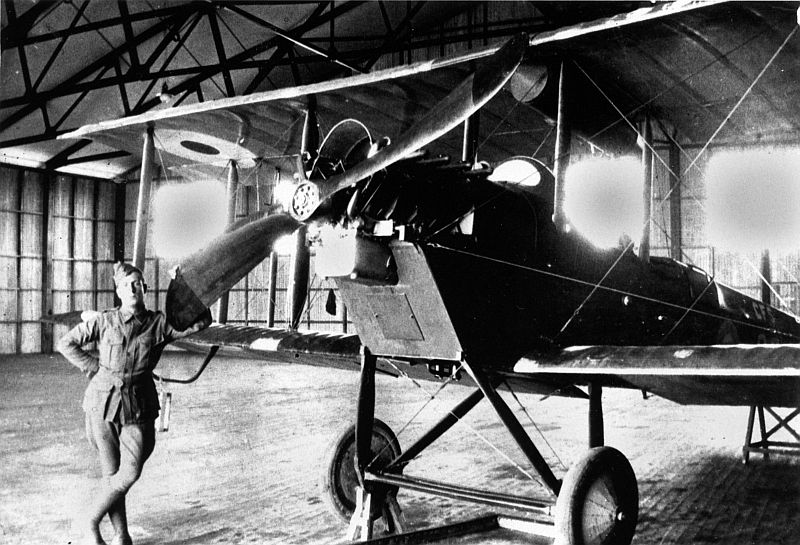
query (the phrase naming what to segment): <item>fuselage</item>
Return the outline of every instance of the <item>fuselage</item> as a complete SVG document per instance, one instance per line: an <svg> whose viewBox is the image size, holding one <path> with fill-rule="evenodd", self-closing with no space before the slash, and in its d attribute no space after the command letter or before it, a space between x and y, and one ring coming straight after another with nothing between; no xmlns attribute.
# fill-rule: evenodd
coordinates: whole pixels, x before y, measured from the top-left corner
<svg viewBox="0 0 800 545"><path fill-rule="evenodd" d="M610 249L598 249L576 232L557 228L552 219L552 180L544 170L542 182L534 188L487 180L485 174L416 167L388 173L360 214L364 219L356 241L362 248L360 261L350 276L336 278L364 343L375 353L388 356L436 360L467 360L482 365L507 370L528 351L579 345L700 345L742 343L800 343L800 324L792 316L720 284L696 267L662 257L640 260L629 244ZM380 222L380 235L373 234Z"/></svg>

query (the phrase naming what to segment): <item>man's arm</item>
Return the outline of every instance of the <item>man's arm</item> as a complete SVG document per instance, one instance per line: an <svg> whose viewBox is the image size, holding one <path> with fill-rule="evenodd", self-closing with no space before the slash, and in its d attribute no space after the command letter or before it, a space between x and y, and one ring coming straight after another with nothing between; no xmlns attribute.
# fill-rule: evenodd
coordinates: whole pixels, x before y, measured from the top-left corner
<svg viewBox="0 0 800 545"><path fill-rule="evenodd" d="M98 324L99 312L88 320L77 325L60 339L57 344L57 350L71 363L80 369L88 378L92 378L97 372L99 368L99 360L87 352L83 350L82 346L91 342L99 340L99 326Z"/></svg>

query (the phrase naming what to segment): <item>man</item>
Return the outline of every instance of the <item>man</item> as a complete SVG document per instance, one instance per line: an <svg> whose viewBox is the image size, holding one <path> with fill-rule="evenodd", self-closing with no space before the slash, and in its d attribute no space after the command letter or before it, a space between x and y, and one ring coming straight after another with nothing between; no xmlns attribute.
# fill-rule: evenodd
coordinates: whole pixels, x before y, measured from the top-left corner
<svg viewBox="0 0 800 545"><path fill-rule="evenodd" d="M132 540L128 531L125 502L126 493L139 477L145 462L153 451L155 440L154 422L160 409L152 373L166 344L207 327L212 320L208 311L193 325L181 333L168 325L164 313L146 310L144 299L147 288L140 269L122 262L114 264L114 283L121 304L119 308L101 312L84 312L84 321L69 332L58 343L57 349L90 379L83 401L87 436L93 447L97 450L104 478L98 494L91 503L81 525L87 544L105 545L98 526L106 512L116 532L111 545L132 545ZM99 359L80 348L90 342L98 342Z"/></svg>

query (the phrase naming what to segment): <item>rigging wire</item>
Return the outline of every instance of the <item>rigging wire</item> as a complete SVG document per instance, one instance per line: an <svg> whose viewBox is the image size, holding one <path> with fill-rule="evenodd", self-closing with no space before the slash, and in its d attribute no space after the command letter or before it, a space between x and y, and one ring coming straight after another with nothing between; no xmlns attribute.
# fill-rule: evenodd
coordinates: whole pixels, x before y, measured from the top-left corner
<svg viewBox="0 0 800 545"><path fill-rule="evenodd" d="M432 244L432 246L448 251L465 255L492 262L498 263L519 269L562 280L586 286L597 287L597 289L620 295L625 295L637 299L684 311L691 307L657 299L652 297L608 286L604 286L591 282L517 263L483 255L468 251L439 244ZM772 333L783 333L776 329L733 318L727 318L733 323ZM720 315L692 308L691 313L718 319Z"/></svg>
<svg viewBox="0 0 800 545"><path fill-rule="evenodd" d="M457 421L465 426L472 433L502 457L530 480L536 482L543 487L547 488L541 480L528 471L496 445L483 434L468 423L463 419L454 414L448 408L448 413L458 420ZM428 402L433 401L436 397L447 384L453 380L450 377L447 382L433 395L429 392L417 381L412 378L404 371L399 368L389 359L389 364L403 377L409 380L429 398ZM401 429L405 429L411 422L410 422ZM462 367L460 363L458 370ZM422 412L418 410L417 414Z"/></svg>
<svg viewBox="0 0 800 545"><path fill-rule="evenodd" d="M668 172L679 179L687 173L692 167L696 167L697 162L702 154L707 150L710 143L719 133L761 78L796 32L798 27L794 27L753 81L743 95L706 143L701 150L679 177L656 151L649 142L642 138L643 143L666 168ZM602 89L599 84L575 61L575 65L618 113L624 122L628 124L641 139L640 132L630 120ZM561 330L562 333L569 323L583 307L588 300L597 290L593 289L587 297L579 306ZM662 207L676 187L672 186L655 206ZM602 282L618 263L619 259L611 265L609 270L600 282ZM704 204L694 195L690 196L705 210ZM653 223L652 213L646 223ZM633 245L632 240L627 249ZM785 305L778 294L779 300ZM672 327L677 327L680 321Z"/></svg>
<svg viewBox="0 0 800 545"><path fill-rule="evenodd" d="M507 380L504 383L514 399L527 417L529 421L546 445L561 467L565 472L568 468L561 459L544 434L534 420L525 406L518 397L516 393Z"/></svg>

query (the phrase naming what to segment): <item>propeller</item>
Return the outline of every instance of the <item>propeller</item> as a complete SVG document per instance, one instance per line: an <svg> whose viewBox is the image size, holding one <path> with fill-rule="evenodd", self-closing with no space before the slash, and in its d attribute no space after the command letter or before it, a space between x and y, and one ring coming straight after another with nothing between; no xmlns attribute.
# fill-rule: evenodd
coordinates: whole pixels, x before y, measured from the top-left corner
<svg viewBox="0 0 800 545"><path fill-rule="evenodd" d="M519 66L528 45L528 38L524 33L510 40L482 65L392 144L384 147L371 156L326 180L312 181L304 180L297 187L289 209L290 214L279 214L261 218L224 233L205 248L188 257L176 268L168 289L166 305L167 318L176 329L183 330L196 321L208 307L269 255L274 242L280 237L294 232L315 213L319 206L337 192L353 186L360 181L402 159L456 127L493 97L505 84ZM315 133L316 117L314 100L310 98L304 126L303 146L306 153L318 137Z"/></svg>
<svg viewBox="0 0 800 545"><path fill-rule="evenodd" d="M510 40L496 52L475 72L469 76L446 97L430 110L395 142L343 173L332 177L324 182L304 181L296 189L289 210L293 217L301 221L309 219L324 202L337 192L353 186L358 182L385 168L438 138L457 126L491 99L506 83L520 64L528 45L527 35L521 34Z"/></svg>
<svg viewBox="0 0 800 545"><path fill-rule="evenodd" d="M224 293L229 290L256 266L267 257L272 249L274 242L282 236L293 233L302 224L287 214L277 214L253 221L219 236L206 247L185 258L175 270L167 292L166 312L169 323L178 330L184 330L198 319L202 313Z"/></svg>

